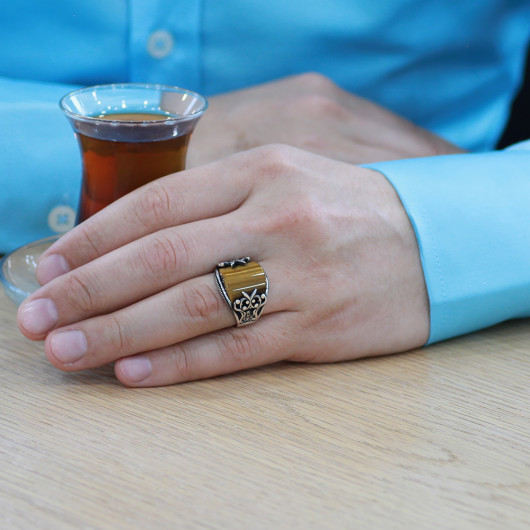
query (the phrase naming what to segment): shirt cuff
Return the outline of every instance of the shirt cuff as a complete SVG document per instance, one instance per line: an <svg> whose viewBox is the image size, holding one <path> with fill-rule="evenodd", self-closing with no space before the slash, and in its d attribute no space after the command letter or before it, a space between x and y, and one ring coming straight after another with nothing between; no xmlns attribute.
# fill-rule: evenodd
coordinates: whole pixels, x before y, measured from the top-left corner
<svg viewBox="0 0 530 530"><path fill-rule="evenodd" d="M430 304L430 333L428 344L492 325L508 319L530 316L530 149L530 141L507 150L487 153L440 156L366 164L364 166L381 172L394 186L410 219L417 238Z"/></svg>

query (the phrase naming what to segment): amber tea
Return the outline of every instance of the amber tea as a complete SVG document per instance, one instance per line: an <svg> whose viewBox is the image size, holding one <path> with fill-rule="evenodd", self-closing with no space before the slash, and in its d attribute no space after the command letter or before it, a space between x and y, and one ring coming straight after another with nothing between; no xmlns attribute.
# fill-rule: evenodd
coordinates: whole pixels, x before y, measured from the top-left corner
<svg viewBox="0 0 530 530"><path fill-rule="evenodd" d="M104 140L83 134L81 126L78 135L78 140L82 151L83 165L83 178L77 223L81 222L110 204L112 202L139 187L161 177L184 169L188 144L190 137L190 133L161 140L151 140L156 135L156 131L145 129L145 141L138 141L138 133L128 136L127 125L134 123L163 121L169 118L163 114L127 113L96 116L101 119L124 123L115 125L118 140Z"/></svg>
<svg viewBox="0 0 530 530"><path fill-rule="evenodd" d="M123 196L141 186L161 177L184 169L188 144L192 132L198 120L207 108L207 101L197 93L176 87L161 85L127 83L95 86L74 91L62 98L60 105L76 134L81 149L83 173L77 223L81 222Z"/></svg>

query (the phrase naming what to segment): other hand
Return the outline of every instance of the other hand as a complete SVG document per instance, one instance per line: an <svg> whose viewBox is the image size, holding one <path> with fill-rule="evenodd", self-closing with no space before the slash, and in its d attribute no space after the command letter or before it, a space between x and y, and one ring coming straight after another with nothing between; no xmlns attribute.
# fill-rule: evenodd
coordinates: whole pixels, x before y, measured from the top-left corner
<svg viewBox="0 0 530 530"><path fill-rule="evenodd" d="M346 92L322 75L311 73L296 76L211 98L208 112L202 117L192 137L188 155L188 167L195 167L253 147L277 143L283 143L334 159L357 164L388 160L458 153L463 150L430 132L369 101Z"/></svg>

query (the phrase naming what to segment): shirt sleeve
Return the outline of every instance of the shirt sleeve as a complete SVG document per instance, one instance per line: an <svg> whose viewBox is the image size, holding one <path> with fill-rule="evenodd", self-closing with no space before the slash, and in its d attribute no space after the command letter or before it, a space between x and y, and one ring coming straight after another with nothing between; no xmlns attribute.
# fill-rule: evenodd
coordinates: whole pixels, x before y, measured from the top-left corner
<svg viewBox="0 0 530 530"><path fill-rule="evenodd" d="M74 134L58 106L59 98L76 87L69 85L41 83L0 78L0 254L36 239L64 231L71 226L75 215L81 178L81 168L80 157Z"/></svg>
<svg viewBox="0 0 530 530"><path fill-rule="evenodd" d="M530 316L530 139L505 150L486 153L442 156L385 162L364 165L383 173L395 188L409 216L417 238L429 298L431 327L428 344L470 332L510 319Z"/></svg>

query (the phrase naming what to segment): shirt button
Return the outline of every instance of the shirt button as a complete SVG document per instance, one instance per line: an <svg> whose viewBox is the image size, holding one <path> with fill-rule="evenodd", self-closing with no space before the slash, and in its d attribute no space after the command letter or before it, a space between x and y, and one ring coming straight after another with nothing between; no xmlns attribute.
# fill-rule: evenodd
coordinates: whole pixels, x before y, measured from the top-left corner
<svg viewBox="0 0 530 530"><path fill-rule="evenodd" d="M174 41L173 37L170 32L163 30L157 30L152 33L149 38L147 44L147 51L153 58L160 59L164 58L170 54L172 50L174 45Z"/></svg>
<svg viewBox="0 0 530 530"><path fill-rule="evenodd" d="M76 213L72 207L64 205L60 205L53 208L50 212L47 220L49 228L56 233L61 234L71 229L75 225Z"/></svg>

